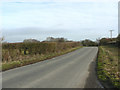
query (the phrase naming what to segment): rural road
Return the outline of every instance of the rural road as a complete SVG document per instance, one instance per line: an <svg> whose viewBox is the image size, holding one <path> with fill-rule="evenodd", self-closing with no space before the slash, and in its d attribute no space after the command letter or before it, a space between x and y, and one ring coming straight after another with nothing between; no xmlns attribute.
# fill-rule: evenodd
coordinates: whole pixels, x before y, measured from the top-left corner
<svg viewBox="0 0 120 90"><path fill-rule="evenodd" d="M50 59L37 63L30 65L25 66L18 68L6 71L2 73L2 84L3 88L89 88L87 87L95 88L99 88L100 86L96 78L95 73L93 68L94 68L93 66L95 66L95 58L97 54L98 50L98 48L96 47L85 47L80 49L79 49L70 53L60 56ZM92 74L89 73L93 72L92 73ZM92 65L92 68L91 66Z"/></svg>

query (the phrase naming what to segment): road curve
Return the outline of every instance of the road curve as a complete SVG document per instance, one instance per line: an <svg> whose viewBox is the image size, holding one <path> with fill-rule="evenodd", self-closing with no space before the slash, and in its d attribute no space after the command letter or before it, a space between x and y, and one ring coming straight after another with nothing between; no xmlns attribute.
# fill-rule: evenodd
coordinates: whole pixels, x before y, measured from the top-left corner
<svg viewBox="0 0 120 90"><path fill-rule="evenodd" d="M60 56L37 63L30 65L25 66L18 68L9 70L2 73L2 84L3 88L84 88L87 81L86 81L89 76L89 67L91 62L93 62L97 54L98 50L98 48L96 47L85 47L80 49L79 49L70 53Z"/></svg>

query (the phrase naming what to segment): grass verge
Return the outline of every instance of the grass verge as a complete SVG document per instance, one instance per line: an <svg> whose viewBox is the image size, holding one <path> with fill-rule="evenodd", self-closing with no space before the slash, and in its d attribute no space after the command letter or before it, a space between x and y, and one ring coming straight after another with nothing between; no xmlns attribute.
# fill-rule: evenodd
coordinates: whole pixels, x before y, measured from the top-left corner
<svg viewBox="0 0 120 90"><path fill-rule="evenodd" d="M39 62L45 60L58 56L71 52L76 50L82 48L82 46L78 46L80 47L77 47L66 50L60 52L52 53L37 55L31 56L31 58L26 60L22 60L12 61L4 63L2 63L2 71L4 71L15 68L27 65ZM0 68L1 68L1 67L0 66Z"/></svg>
<svg viewBox="0 0 120 90"><path fill-rule="evenodd" d="M118 69L118 57L119 59L118 52L118 48L113 46L100 46L99 49L99 51L97 63L97 72L98 78L101 82L105 88L120 88L120 73Z"/></svg>

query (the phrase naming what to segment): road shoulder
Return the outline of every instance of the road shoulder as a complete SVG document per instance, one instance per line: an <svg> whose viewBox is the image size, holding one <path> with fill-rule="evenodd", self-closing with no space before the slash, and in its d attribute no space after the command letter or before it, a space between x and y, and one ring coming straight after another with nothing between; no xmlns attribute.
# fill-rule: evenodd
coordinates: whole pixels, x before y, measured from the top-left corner
<svg viewBox="0 0 120 90"><path fill-rule="evenodd" d="M103 87L99 81L97 77L96 69L97 67L96 61L97 55L94 60L90 63L88 73L89 71L89 75L87 79L86 78L86 82L84 88L103 88Z"/></svg>

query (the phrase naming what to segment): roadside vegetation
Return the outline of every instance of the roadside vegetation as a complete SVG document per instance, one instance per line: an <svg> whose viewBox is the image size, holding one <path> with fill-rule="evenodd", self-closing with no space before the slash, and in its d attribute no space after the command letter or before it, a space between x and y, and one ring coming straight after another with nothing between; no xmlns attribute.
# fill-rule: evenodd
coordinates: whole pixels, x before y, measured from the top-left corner
<svg viewBox="0 0 120 90"><path fill-rule="evenodd" d="M45 60L57 56L73 51L82 47L80 44L80 42L34 42L30 43L28 42L26 43L4 43L2 46L2 71L3 71L14 68L30 64Z"/></svg>
<svg viewBox="0 0 120 90"><path fill-rule="evenodd" d="M97 64L97 72L98 78L101 82L105 88L120 88L120 67L119 63L120 65L119 60L120 60L119 49L119 45L118 47L119 43L119 38L118 40L119 35L116 39L115 37L114 40L104 39L106 38L102 39L101 38L99 49Z"/></svg>

